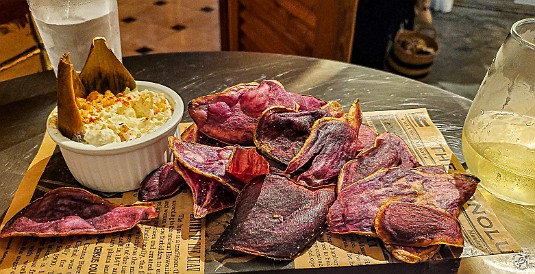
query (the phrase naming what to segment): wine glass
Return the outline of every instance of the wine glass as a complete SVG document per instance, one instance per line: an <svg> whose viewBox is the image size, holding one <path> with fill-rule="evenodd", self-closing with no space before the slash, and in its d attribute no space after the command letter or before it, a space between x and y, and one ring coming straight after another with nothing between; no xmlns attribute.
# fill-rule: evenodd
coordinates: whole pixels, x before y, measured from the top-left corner
<svg viewBox="0 0 535 274"><path fill-rule="evenodd" d="M513 24L510 33L500 48L484 79L472 104L464 124L462 142L463 153L469 170L481 179L481 186L499 198L515 203L527 205L535 205L535 18L521 20Z"/></svg>

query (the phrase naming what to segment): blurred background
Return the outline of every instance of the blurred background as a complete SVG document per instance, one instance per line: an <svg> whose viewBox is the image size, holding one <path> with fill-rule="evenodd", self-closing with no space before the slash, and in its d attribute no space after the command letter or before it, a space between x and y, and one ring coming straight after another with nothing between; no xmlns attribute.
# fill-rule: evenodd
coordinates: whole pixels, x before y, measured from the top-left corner
<svg viewBox="0 0 535 274"><path fill-rule="evenodd" d="M121 38L123 56L127 56L173 52L234 50L272 52L324 58L363 65L396 73L448 90L471 99L474 97L487 69L514 22L524 18L535 17L535 0L364 0L323 1L319 0L276 0L272 1L248 0L118 0ZM2 0L0 4L0 81L51 69L37 31L24 0Z"/></svg>

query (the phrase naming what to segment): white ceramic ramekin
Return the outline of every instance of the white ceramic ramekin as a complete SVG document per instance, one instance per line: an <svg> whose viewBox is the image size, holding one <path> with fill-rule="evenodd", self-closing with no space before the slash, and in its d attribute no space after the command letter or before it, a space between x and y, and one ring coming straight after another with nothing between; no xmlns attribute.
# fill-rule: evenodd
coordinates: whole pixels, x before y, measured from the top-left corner
<svg viewBox="0 0 535 274"><path fill-rule="evenodd" d="M73 141L61 134L55 123L51 121L52 113L57 112L56 107L52 112L47 121L47 132L58 145L69 169L77 181L88 188L104 192L123 192L138 189L145 176L164 163L170 160L170 155L167 137L178 133L178 127L184 111L184 104L180 96L173 90L160 84L143 81L136 81L138 90L147 89L156 92L164 93L174 107L174 111L171 118L163 125L154 131L134 140L124 142L108 144L100 147Z"/></svg>

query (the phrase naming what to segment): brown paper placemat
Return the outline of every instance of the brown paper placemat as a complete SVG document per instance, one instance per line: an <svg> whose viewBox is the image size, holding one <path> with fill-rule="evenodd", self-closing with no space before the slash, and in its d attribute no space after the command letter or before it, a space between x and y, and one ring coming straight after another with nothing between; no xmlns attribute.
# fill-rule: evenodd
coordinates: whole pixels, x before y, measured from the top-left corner
<svg viewBox="0 0 535 274"><path fill-rule="evenodd" d="M17 237L0 240L0 273L42 271L56 273L132 273L202 273L255 271L285 269L298 269L368 265L380 265L397 263L376 239L354 235L338 235L325 232L300 256L289 262L275 262L260 257L211 252L210 248L228 223L232 215L231 210L215 213L202 220L194 219L192 213L192 199L190 189L182 189L178 195L155 203L159 212L159 219L139 225L132 230L97 236L78 236L46 238ZM449 165L451 172L464 172L462 165L454 158L443 137L429 117L425 109L382 111L364 113L364 123L374 127L380 132L390 131L397 134L405 140L422 165ZM522 250L500 223L477 190L476 195L467 203L459 218L465 239L465 248L452 248L445 246L432 258L431 262L466 257L515 252ZM42 196L46 191L63 186L80 186L69 172L59 151L49 137L45 136L39 151L24 177L2 224L32 200ZM118 203L129 204L137 201L137 191L115 194L96 193ZM182 131L186 125L181 125Z"/></svg>

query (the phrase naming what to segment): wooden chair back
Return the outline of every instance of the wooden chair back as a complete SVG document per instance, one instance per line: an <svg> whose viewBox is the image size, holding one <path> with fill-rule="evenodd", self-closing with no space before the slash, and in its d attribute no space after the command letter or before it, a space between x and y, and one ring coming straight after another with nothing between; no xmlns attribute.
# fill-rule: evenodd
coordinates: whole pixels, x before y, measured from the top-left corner
<svg viewBox="0 0 535 274"><path fill-rule="evenodd" d="M0 81L6 80L38 72L52 69L34 22L31 17L26 1L14 0L0 0Z"/></svg>

